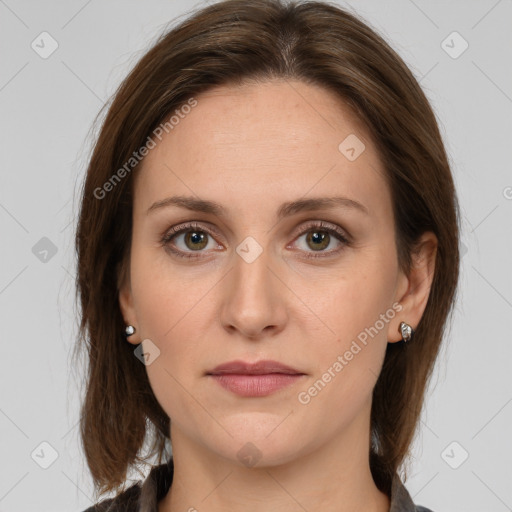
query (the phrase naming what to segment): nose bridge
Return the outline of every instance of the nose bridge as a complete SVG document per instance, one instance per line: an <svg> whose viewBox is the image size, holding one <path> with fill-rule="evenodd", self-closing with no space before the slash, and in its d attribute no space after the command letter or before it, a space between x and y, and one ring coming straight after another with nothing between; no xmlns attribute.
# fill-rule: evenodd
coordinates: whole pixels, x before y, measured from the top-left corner
<svg viewBox="0 0 512 512"><path fill-rule="evenodd" d="M221 319L225 327L231 330L236 329L246 336L257 337L270 327L275 331L281 330L286 320L286 310L284 302L283 290L279 289L281 285L270 269L272 265L270 251L266 250L252 238L248 237L237 247L236 252L233 256L233 267L227 286Z"/></svg>

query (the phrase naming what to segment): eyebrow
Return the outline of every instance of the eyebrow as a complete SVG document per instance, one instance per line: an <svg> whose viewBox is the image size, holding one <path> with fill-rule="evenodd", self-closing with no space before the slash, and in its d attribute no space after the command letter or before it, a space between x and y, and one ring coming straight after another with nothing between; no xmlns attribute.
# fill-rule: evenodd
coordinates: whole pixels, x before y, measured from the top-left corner
<svg viewBox="0 0 512 512"><path fill-rule="evenodd" d="M325 197L302 199L284 203L278 208L277 215L278 220L295 214L304 211L309 211L323 209L332 209L338 207L355 210L369 216L369 211L364 205L359 202L349 198L338 196L333 197ZM213 201L205 200L187 196L172 196L156 202L151 205L146 214L165 207L174 206L180 207L192 211L207 213L217 216L227 216L227 211L225 207Z"/></svg>

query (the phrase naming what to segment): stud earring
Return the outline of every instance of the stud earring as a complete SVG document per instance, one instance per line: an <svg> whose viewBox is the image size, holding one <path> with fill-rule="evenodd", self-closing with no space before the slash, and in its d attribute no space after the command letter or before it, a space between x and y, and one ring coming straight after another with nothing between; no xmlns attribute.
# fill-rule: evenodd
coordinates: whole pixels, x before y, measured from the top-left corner
<svg viewBox="0 0 512 512"><path fill-rule="evenodd" d="M407 342L411 340L414 333L414 331L410 325L405 322L401 322L399 326L398 330L401 334L402 338L402 341Z"/></svg>
<svg viewBox="0 0 512 512"><path fill-rule="evenodd" d="M125 336L128 337L134 334L136 331L135 327L131 325L127 325L125 328Z"/></svg>

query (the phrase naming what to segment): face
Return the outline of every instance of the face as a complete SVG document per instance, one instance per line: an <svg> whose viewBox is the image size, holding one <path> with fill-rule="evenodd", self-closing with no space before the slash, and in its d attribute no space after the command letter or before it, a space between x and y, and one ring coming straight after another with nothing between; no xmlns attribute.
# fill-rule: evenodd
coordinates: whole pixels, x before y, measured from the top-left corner
<svg viewBox="0 0 512 512"><path fill-rule="evenodd" d="M180 435L211 453L239 462L244 451L255 451L263 464L283 463L352 435L367 435L372 391L381 368L387 343L401 339L397 330L406 310L399 302L408 288L407 278L398 270L391 197L375 147L361 124L336 97L321 88L299 82L276 81L233 87L222 86L196 97L197 105L151 150L136 173L130 271L119 296L124 319L138 330L129 342L140 343L154 357L146 368L153 391L171 420L171 436ZM270 359L294 368L300 375L276 378L284 387L240 394L219 384L224 380L242 386L255 377L221 378L208 375L217 365L236 360L249 363ZM261 387L269 384L269 377L258 377ZM190 201L168 200L178 195Z"/></svg>

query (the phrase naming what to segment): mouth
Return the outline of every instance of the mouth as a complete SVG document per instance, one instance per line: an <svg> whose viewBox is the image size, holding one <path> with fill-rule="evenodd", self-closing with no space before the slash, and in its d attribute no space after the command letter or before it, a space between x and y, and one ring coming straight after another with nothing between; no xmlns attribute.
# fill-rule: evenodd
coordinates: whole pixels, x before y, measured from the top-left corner
<svg viewBox="0 0 512 512"><path fill-rule="evenodd" d="M242 397L261 397L269 395L294 383L303 378L306 374L287 365L274 361L265 360L254 363L248 363L241 361L234 361L220 365L215 368L206 374L219 384L225 389Z"/></svg>
<svg viewBox="0 0 512 512"><path fill-rule="evenodd" d="M263 360L253 363L238 360L229 362L219 365L206 374L209 375L224 375L228 374L247 375L264 375L273 374L296 375L305 375L304 373L294 368L279 362L270 360Z"/></svg>

